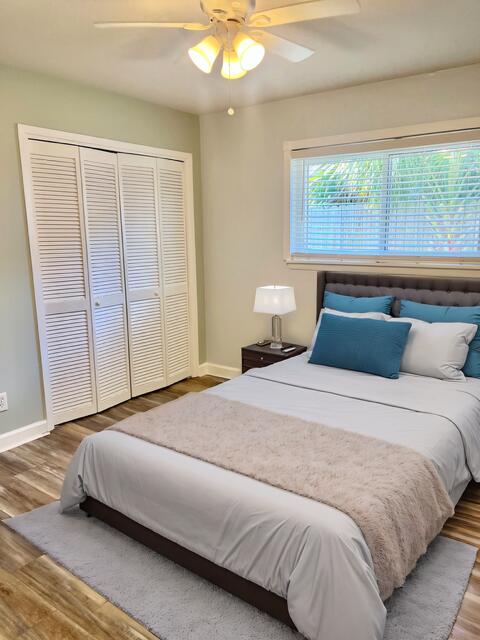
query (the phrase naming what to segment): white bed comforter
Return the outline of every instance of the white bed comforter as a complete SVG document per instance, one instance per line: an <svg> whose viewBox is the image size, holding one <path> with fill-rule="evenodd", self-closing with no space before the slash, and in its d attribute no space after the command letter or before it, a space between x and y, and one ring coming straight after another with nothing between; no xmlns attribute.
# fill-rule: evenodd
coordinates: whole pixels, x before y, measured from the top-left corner
<svg viewBox="0 0 480 640"><path fill-rule="evenodd" d="M348 516L328 506L115 431L105 431L90 437L82 442L67 472L61 499L62 510L76 505L90 495L147 527L287 599L290 615L300 632L310 640L382 640L385 620L385 608L379 596L369 551L359 528ZM366 434L411 447L432 460L455 503L472 475L480 481L480 381L448 382L402 374L399 380L387 380L371 375L308 364L304 354L267 368L256 370L205 392L335 427Z"/></svg>

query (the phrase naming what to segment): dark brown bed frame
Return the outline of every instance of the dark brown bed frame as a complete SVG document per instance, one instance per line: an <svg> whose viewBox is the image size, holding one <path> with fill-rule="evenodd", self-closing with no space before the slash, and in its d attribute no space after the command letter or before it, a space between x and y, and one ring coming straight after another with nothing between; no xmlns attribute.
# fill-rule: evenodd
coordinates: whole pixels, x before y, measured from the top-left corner
<svg viewBox="0 0 480 640"><path fill-rule="evenodd" d="M159 534L137 523L126 516L91 497L87 498L79 507L89 515L93 516L105 522L116 529L205 579L271 615L294 629L295 627L288 612L287 601L283 598L242 577L171 541Z"/></svg>
<svg viewBox="0 0 480 640"><path fill-rule="evenodd" d="M90 516L94 516L139 542L195 573L295 629L295 626L290 617L286 599L279 596L173 542L132 520L126 516L90 496L80 506ZM317 319L323 304L323 298L325 290L357 297L369 297L381 295L392 295L396 297L392 310L392 315L398 315L401 298L423 303L447 306L480 306L480 279L421 277L412 277L377 274L317 272Z"/></svg>

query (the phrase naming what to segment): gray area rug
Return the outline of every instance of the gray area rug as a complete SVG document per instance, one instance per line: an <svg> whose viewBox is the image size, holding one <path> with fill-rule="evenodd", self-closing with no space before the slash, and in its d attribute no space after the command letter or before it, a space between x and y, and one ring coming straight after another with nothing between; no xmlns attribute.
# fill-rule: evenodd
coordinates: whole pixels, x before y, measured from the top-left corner
<svg viewBox="0 0 480 640"><path fill-rule="evenodd" d="M78 509L67 515L60 514L57 502L4 522L133 617L163 640L301 640L302 636L261 612L125 536L94 518L88 518ZM388 615L384 640L448 640L476 557L477 548L439 536L432 544L403 588L396 591L387 603Z"/></svg>

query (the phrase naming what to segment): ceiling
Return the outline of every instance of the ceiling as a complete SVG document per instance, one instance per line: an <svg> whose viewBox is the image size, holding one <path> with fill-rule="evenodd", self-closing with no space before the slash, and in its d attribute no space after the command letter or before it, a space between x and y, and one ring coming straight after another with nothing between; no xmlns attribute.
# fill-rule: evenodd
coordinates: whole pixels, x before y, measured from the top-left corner
<svg viewBox="0 0 480 640"><path fill-rule="evenodd" d="M187 49L203 37L201 33L164 30L95 30L92 25L97 21L203 21L198 0L0 0L0 63L43 72L196 113L222 110L230 101L236 107L351 85L465 65L480 61L480 0L360 0L362 7L360 14L272 28L272 32L314 49L316 55L295 65L268 53L258 68L240 80L229 82L220 77L218 65L209 76L194 68L187 55ZM257 11L291 4L296 0L257 0Z"/></svg>

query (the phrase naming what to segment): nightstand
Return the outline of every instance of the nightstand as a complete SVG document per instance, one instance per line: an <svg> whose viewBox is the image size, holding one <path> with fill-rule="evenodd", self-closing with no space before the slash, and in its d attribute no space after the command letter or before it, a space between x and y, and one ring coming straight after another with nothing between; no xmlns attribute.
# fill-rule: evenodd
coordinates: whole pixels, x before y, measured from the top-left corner
<svg viewBox="0 0 480 640"><path fill-rule="evenodd" d="M250 345L242 348L242 374L252 368L264 367L274 363L282 361L298 355L306 351L308 347L291 343L284 343L284 346L292 346L296 347L294 351L284 353L278 349L272 349L268 346L261 347L255 344Z"/></svg>

